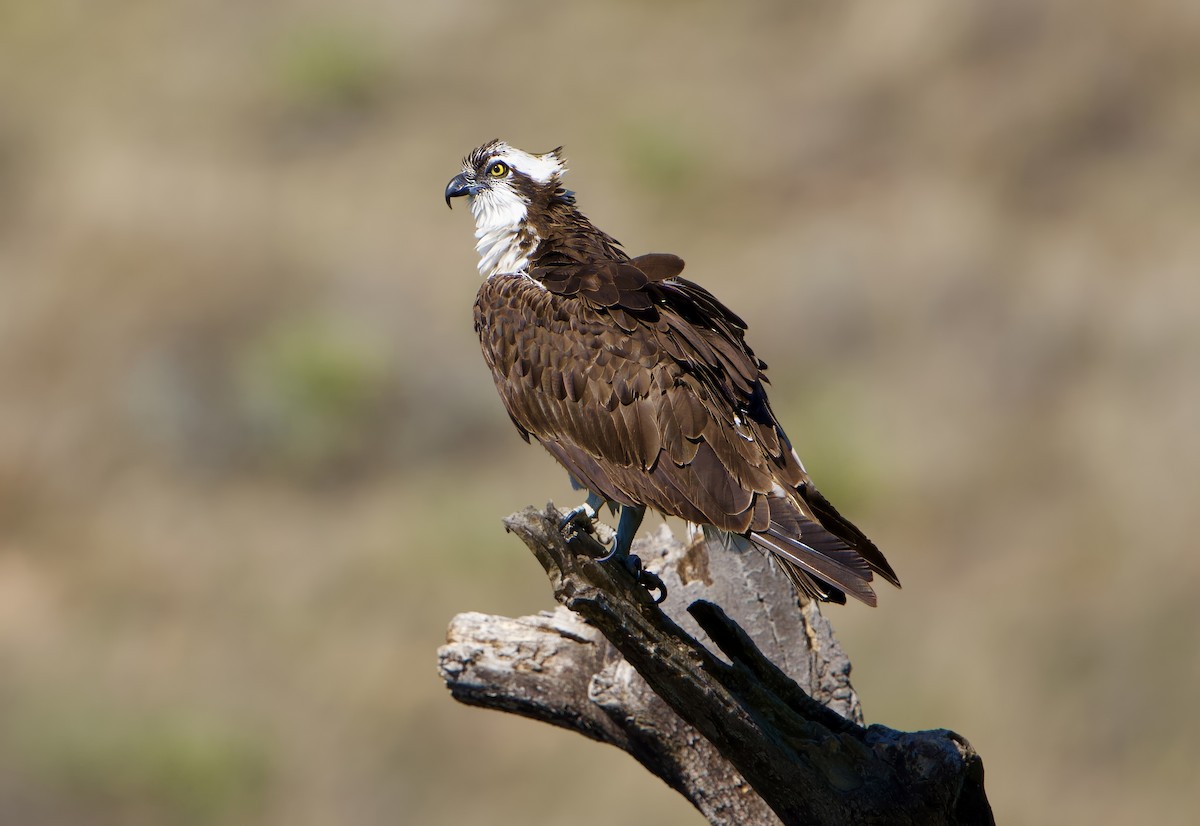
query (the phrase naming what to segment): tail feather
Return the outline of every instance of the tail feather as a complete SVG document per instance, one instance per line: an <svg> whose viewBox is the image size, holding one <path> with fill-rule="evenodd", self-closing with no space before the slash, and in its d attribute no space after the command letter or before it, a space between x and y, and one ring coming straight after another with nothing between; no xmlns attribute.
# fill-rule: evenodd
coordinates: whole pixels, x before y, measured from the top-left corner
<svg viewBox="0 0 1200 826"><path fill-rule="evenodd" d="M844 518L822 494L810 485L804 485L799 488L799 493L818 520L827 530L841 538L848 544L866 561L870 568L896 587L901 585L898 577L882 553L861 531L848 520Z"/></svg>
<svg viewBox="0 0 1200 826"><path fill-rule="evenodd" d="M829 584L871 606L877 605L877 598L870 584L871 575L869 570L856 570L831 557L817 551L804 543L792 538L769 533L765 534L751 533L749 539L760 547L794 566L808 576Z"/></svg>
<svg viewBox="0 0 1200 826"><path fill-rule="evenodd" d="M846 593L807 574L797 566L782 558L773 556L791 583L798 594L802 594L821 602L829 602L842 605L846 604Z"/></svg>
<svg viewBox="0 0 1200 826"><path fill-rule="evenodd" d="M757 547L777 561L799 593L823 601L845 602L847 594L871 606L877 605L877 597L871 583L876 573L899 587L898 578L882 554L855 526L839 514L825 498L808 484L796 489L797 499L774 495L767 498L769 517L765 529L736 534L706 529L706 534L710 539L715 535L723 545L741 550L751 546Z"/></svg>
<svg viewBox="0 0 1200 826"><path fill-rule="evenodd" d="M818 601L845 604L846 596L843 591L811 575L787 558L753 541L751 536L728 532L709 525L703 525L703 531L706 542L711 546L719 546L726 552L743 553L751 549L764 553L786 575L798 594Z"/></svg>

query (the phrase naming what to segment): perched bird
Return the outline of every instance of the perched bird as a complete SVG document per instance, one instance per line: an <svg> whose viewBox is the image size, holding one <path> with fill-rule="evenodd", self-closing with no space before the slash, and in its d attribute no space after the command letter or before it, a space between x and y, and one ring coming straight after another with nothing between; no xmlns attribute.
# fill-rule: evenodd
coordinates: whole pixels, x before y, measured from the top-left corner
<svg viewBox="0 0 1200 826"><path fill-rule="evenodd" d="M445 190L446 201L466 195L475 220L479 270L484 279L474 306L474 324L501 400L524 440L535 439L566 468L576 486L588 490L588 502L567 516L593 519L602 503L621 510L610 558L624 562L636 576L641 566L628 550L647 507L703 526L707 535L740 548L756 546L774 557L800 593L825 601L845 602L845 594L875 606L874 573L898 586L900 582L879 549L817 491L768 403L764 365L745 342L746 323L704 288L679 276L685 263L675 255L656 253L630 258L615 239L598 229L577 209L574 193L564 188L561 148L533 155L494 139L469 153Z"/></svg>

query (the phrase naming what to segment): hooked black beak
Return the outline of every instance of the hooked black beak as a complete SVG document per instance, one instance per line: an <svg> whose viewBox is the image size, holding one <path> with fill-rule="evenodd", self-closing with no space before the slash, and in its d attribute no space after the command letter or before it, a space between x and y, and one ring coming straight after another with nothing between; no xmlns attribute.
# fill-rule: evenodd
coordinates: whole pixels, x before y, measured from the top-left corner
<svg viewBox="0 0 1200 826"><path fill-rule="evenodd" d="M470 182L465 173L460 173L450 180L446 188L445 193L445 199L448 207L452 207L451 202L452 198L470 194L471 195L475 194L478 190L478 186Z"/></svg>

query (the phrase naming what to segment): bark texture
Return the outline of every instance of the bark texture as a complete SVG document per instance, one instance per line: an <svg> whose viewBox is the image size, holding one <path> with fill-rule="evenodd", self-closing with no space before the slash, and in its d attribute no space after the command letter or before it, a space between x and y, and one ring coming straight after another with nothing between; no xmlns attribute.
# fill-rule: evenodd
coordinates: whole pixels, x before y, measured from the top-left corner
<svg viewBox="0 0 1200 826"><path fill-rule="evenodd" d="M438 666L453 696L464 703L508 711L561 726L622 748L686 798L713 824L994 824L984 789L982 760L963 737L949 731L901 732L878 725L863 728L860 704L849 682L850 665L815 602L797 608L790 583L757 551L710 553L703 541L684 547L665 529L634 544L634 549L666 583L670 598L658 607L621 567L594 561L604 548L587 533L567 538L558 529L560 515L550 504L543 512L531 507L506 519L506 527L523 540L546 570L561 608L516 620L467 612L453 619ZM697 641L707 637L715 651Z"/></svg>

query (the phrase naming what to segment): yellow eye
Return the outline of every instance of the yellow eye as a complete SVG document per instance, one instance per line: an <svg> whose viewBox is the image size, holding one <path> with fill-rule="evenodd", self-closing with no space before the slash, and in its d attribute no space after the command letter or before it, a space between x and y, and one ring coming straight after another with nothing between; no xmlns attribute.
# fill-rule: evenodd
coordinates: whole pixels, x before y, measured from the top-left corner
<svg viewBox="0 0 1200 826"><path fill-rule="evenodd" d="M496 161L488 167L487 174L492 177L498 178L506 176L509 172L509 168L508 165L501 161Z"/></svg>

